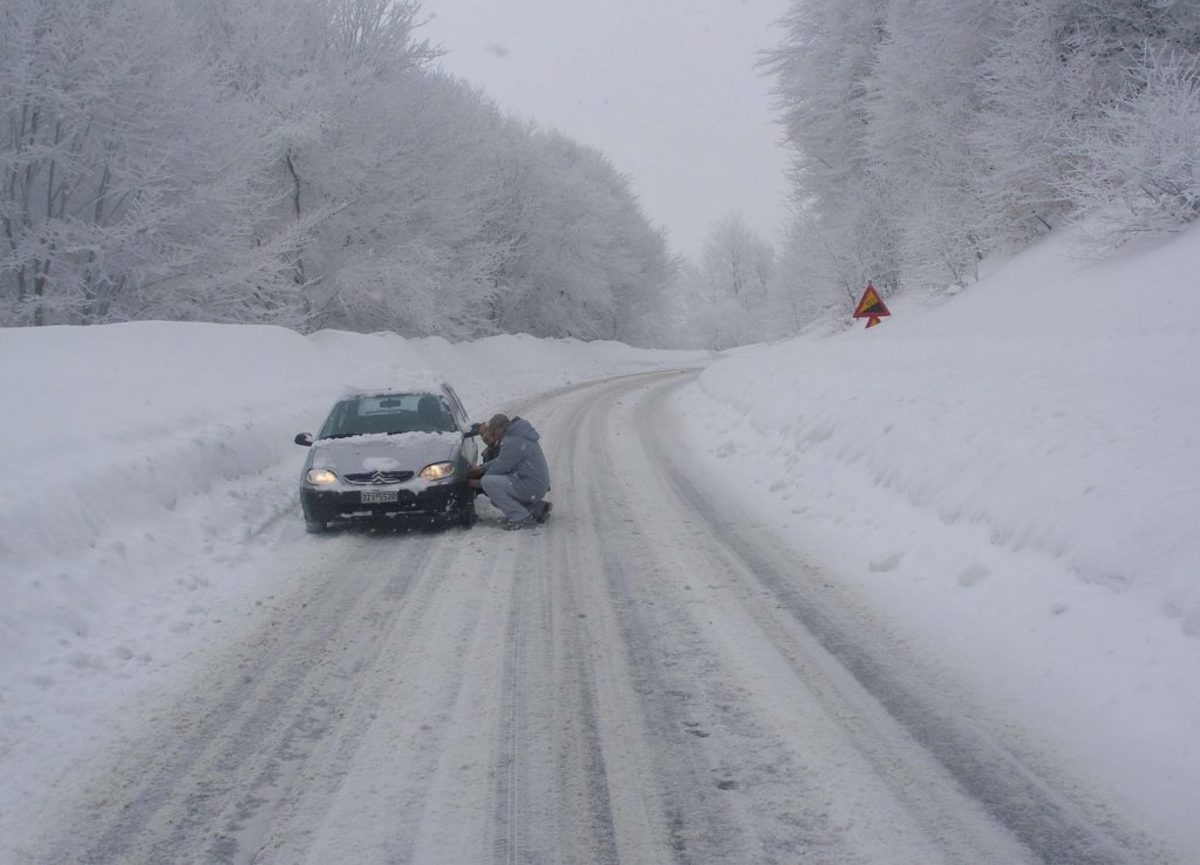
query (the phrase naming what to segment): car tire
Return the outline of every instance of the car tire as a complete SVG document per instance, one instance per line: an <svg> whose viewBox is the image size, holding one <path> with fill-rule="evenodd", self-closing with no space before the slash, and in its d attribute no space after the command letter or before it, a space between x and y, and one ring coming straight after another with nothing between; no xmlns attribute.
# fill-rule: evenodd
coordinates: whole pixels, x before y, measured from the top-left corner
<svg viewBox="0 0 1200 865"><path fill-rule="evenodd" d="M458 521L461 526L465 528L471 528L475 523L477 519L477 514L473 498L460 510Z"/></svg>
<svg viewBox="0 0 1200 865"><path fill-rule="evenodd" d="M320 521L316 521L306 520L306 531L310 534L319 534L324 533L327 527L327 523Z"/></svg>

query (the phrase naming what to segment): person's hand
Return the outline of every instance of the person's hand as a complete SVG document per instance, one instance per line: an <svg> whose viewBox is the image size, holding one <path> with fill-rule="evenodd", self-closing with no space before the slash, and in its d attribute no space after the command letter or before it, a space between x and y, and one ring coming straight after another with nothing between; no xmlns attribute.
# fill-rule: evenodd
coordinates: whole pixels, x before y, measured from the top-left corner
<svg viewBox="0 0 1200 865"><path fill-rule="evenodd" d="M482 489L481 479L470 478L467 483L469 488L474 489Z"/></svg>
<svg viewBox="0 0 1200 865"><path fill-rule="evenodd" d="M467 472L468 479L478 479L482 477L484 473L481 466L469 466Z"/></svg>

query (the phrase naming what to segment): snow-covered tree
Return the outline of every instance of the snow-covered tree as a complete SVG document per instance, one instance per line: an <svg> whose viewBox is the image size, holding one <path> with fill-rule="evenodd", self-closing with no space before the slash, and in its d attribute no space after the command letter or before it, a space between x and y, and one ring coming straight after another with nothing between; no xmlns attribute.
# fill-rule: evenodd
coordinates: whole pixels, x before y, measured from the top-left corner
<svg viewBox="0 0 1200 865"><path fill-rule="evenodd" d="M685 262L680 266L677 280L670 289L679 311L673 318L671 342L682 347L726 348L736 345L773 338L784 333L777 311L782 300L776 278L777 269L774 248L748 226L739 214L731 213L713 223L704 241L699 263Z"/></svg>
<svg viewBox="0 0 1200 865"><path fill-rule="evenodd" d="M727 296L744 309L761 309L766 303L769 285L774 273L774 249L748 226L739 213L731 213L719 219L712 227L702 247L702 269L714 296Z"/></svg>
<svg viewBox="0 0 1200 865"><path fill-rule="evenodd" d="M849 269L835 257L821 222L810 213L801 212L792 219L779 260L777 301L775 315L783 333L796 333L817 321L836 318L845 318L853 308L861 290L858 283L844 278Z"/></svg>
<svg viewBox="0 0 1200 865"><path fill-rule="evenodd" d="M248 250L257 178L257 143L240 134L238 111L216 111L219 90L208 70L181 37L178 21L150 0L11 0L0 17L0 315L8 323L33 324L100 321L158 315L188 317L197 312L190 303L209 278L236 257L247 273L262 266L262 257Z"/></svg>
<svg viewBox="0 0 1200 865"><path fill-rule="evenodd" d="M777 76L776 94L793 159L792 176L794 204L798 211L818 215L822 224L822 244L829 265L822 272L836 285L858 284L871 277L885 292L892 289L900 279L895 226L887 217L888 199L887 175L871 161L868 135L871 122L871 77L885 33L886 0L797 0L784 20L785 34L782 46L766 55L764 65Z"/></svg>
<svg viewBox="0 0 1200 865"><path fill-rule="evenodd" d="M1171 229L1196 219L1200 190L1194 144L1199 119L1200 5L1186 0L795 0L786 19L783 43L764 60L777 79L777 93L794 159L791 179L798 218L782 257L790 289L804 294L794 308L821 310L827 298L856 294L869 279L887 295L902 285L963 286L973 281L979 258L1003 247L1022 243L1084 213L1102 216L1118 237L1131 231Z"/></svg>
<svg viewBox="0 0 1200 865"><path fill-rule="evenodd" d="M496 277L502 289L493 305L497 326L505 330L522 330L541 336L614 337L631 327L632 296L644 296L643 308L653 307L673 269L662 236L645 219L627 181L602 155L555 132L534 131L522 155L529 163L509 172L508 225L514 234Z"/></svg>
<svg viewBox="0 0 1200 865"><path fill-rule="evenodd" d="M980 233L982 211L977 184L986 167L970 139L981 107L979 65L988 57L994 0L892 0L884 27L886 35L878 47L868 87L867 161L881 188L883 206L895 244L896 263L910 282L962 286L974 280L983 242Z"/></svg>
<svg viewBox="0 0 1200 865"><path fill-rule="evenodd" d="M546 335L649 337L641 326L655 309L673 268L661 234L644 219L626 180L596 152L501 114L480 92L428 67L437 52L418 35L419 5L413 0L10 0L0 18L0 324L88 323L148 317L277 323L303 330L329 326L461 337L519 329Z"/></svg>
<svg viewBox="0 0 1200 865"><path fill-rule="evenodd" d="M1101 211L1108 229L1117 236L1144 231L1160 232L1200 218L1200 66L1200 58L1182 56L1169 49L1147 50L1129 70L1129 78L1103 108L1099 117L1072 137L1073 149L1077 152L1079 170L1057 180L1056 185L1063 195L1092 210Z"/></svg>

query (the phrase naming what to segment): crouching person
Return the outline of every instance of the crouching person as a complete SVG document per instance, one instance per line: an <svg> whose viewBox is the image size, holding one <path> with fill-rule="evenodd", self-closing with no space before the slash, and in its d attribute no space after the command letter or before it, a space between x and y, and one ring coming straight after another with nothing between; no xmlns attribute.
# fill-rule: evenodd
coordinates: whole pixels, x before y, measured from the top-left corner
<svg viewBox="0 0 1200 865"><path fill-rule="evenodd" d="M496 454L493 458L469 470L470 485L481 490L504 515L503 529L520 529L544 522L550 514L551 504L544 499L550 488L549 469L539 442L540 436L529 422L519 417L510 419L501 413L479 426L479 433L488 448L487 455Z"/></svg>

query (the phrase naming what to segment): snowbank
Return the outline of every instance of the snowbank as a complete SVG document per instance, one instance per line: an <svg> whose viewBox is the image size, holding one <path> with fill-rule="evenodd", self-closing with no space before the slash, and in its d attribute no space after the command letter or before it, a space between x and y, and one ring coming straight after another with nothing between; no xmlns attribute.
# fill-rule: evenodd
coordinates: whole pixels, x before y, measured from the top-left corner
<svg viewBox="0 0 1200 865"><path fill-rule="evenodd" d="M1175 831L1190 824L1200 801L1200 537L1200 322L1188 308L1189 287L1200 268L1200 232L1194 231L1156 249L1127 252L1105 263L1085 264L1076 238L1056 238L1006 262L970 290L938 306L919 296L889 299L893 316L875 328L742 350L706 370L695 388L679 397L699 449L738 505L794 539L798 554L859 587L875 604L1033 724L1061 740L1058 745L1155 810Z"/></svg>
<svg viewBox="0 0 1200 865"><path fill-rule="evenodd" d="M516 397L586 379L679 363L679 354L635 351L617 343L540 340L510 335L455 346L443 339L407 340L388 333L368 336L326 331L307 337L280 328L194 324L136 323L92 328L11 329L0 331L0 397L7 409L0 430L0 452L16 456L5 469L7 483L0 490L0 522L22 528L0 536L0 557L9 578L41 561L92 548L123 526L140 526L219 485L241 481L298 453L291 440L297 431L316 429L336 395L357 386L380 386L405 379L409 370L437 370L456 386L468 408L483 419ZM5 614L11 626L19 617L10 607Z"/></svg>

